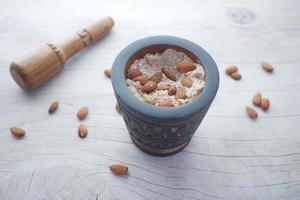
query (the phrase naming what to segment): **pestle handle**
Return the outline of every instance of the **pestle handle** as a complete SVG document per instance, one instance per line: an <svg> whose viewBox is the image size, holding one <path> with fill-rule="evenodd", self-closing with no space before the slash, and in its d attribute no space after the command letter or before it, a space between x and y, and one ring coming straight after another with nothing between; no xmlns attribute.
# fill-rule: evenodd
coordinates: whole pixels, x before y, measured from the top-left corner
<svg viewBox="0 0 300 200"><path fill-rule="evenodd" d="M111 17L107 17L81 30L77 34L58 44L54 44L50 43L36 53L21 60L20 61L12 62L10 66L10 71L13 78L20 87L26 90L32 90L36 88L60 71L63 67L66 61L78 52L93 43L100 39L108 33L114 25L114 21Z"/></svg>

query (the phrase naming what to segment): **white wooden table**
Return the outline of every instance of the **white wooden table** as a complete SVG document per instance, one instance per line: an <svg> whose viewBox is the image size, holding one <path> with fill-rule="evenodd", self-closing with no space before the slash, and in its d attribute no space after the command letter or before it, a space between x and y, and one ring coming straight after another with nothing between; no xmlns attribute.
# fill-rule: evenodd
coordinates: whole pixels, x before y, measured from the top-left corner
<svg viewBox="0 0 300 200"><path fill-rule="evenodd" d="M1 0L0 5L0 193L0 200L59 199L83 199L87 200L104 199L188 200L199 199L262 199L267 200L274 199L293 200L300 199L300 26L300 1L296 0L273 1L269 0L227 0L204 0L142 1L138 0L102 1L98 0L72 1L55 0L51 1L17 1ZM219 92L207 115L189 145L181 152L173 156L163 158L150 156L137 149L131 141L121 117L114 109L115 100L110 81L103 74L103 69L110 66L118 52L130 43L140 38L160 34L180 36L195 42L209 51L218 64L221 76ZM61 73L36 91L28 93L21 90L10 77L9 70L10 62L48 42L58 41L72 34L85 25L105 16L113 16L116 24L110 35L69 62ZM267 114L258 109L259 117L256 121L249 119L245 112L245 105L251 105L251 99L256 91L260 91L271 100L271 108ZM91 113L84 122L89 127L89 136L85 139L80 139L77 134L78 121L75 114L81 105L88 105ZM113 176L107 166L117 162L129 165L129 175L125 177ZM234 81L224 74L225 67L233 64L238 65L243 76L241 81ZM8 130L12 126L20 126L27 130L27 135L19 140L13 137ZM274 65L275 70L273 74L268 74L261 69L259 64L263 59ZM60 106L56 113L50 116L47 112L49 104L54 99L59 100Z"/></svg>

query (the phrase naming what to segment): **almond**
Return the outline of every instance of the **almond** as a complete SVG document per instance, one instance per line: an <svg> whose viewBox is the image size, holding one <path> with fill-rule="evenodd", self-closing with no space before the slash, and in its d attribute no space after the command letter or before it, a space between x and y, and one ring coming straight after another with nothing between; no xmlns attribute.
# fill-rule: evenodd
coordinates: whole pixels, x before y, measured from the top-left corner
<svg viewBox="0 0 300 200"><path fill-rule="evenodd" d="M115 174L120 175L126 175L128 172L128 167L122 164L114 164L109 167L109 168L111 171L112 172Z"/></svg>
<svg viewBox="0 0 300 200"><path fill-rule="evenodd" d="M255 94L252 100L252 103L255 105L259 106L261 103L262 96L260 92L259 92Z"/></svg>
<svg viewBox="0 0 300 200"><path fill-rule="evenodd" d="M87 136L88 132L87 128L86 127L86 126L82 125L84 124L81 124L78 129L78 133L79 137L84 138Z"/></svg>
<svg viewBox="0 0 300 200"><path fill-rule="evenodd" d="M158 83L162 80L162 72L156 72L151 76L150 80L155 82Z"/></svg>
<svg viewBox="0 0 300 200"><path fill-rule="evenodd" d="M163 72L165 76L171 80L176 81L176 75L175 74L169 67L165 66L162 68L162 74Z"/></svg>
<svg viewBox="0 0 300 200"><path fill-rule="evenodd" d="M104 70L104 75L105 73L106 77L111 78L111 74L112 72L110 68Z"/></svg>
<svg viewBox="0 0 300 200"><path fill-rule="evenodd" d="M238 71L238 67L236 66L230 66L225 69L226 74L230 75Z"/></svg>
<svg viewBox="0 0 300 200"><path fill-rule="evenodd" d="M169 84L164 83L160 83L158 86L158 90L168 90L170 86Z"/></svg>
<svg viewBox="0 0 300 200"><path fill-rule="evenodd" d="M140 76L132 79L134 80L132 81L139 81L141 85L143 85L148 82L148 77L145 75Z"/></svg>
<svg viewBox="0 0 300 200"><path fill-rule="evenodd" d="M258 116L257 112L252 108L247 106L246 109L246 111L249 117L253 119L256 119Z"/></svg>
<svg viewBox="0 0 300 200"><path fill-rule="evenodd" d="M59 102L57 101L53 101L50 106L48 110L48 114L49 112L50 114L56 111L59 105Z"/></svg>
<svg viewBox="0 0 300 200"><path fill-rule="evenodd" d="M17 137L21 137L25 136L25 132L26 134L25 130L22 129L17 127L11 127L10 130L11 134L12 134Z"/></svg>
<svg viewBox="0 0 300 200"><path fill-rule="evenodd" d="M181 83L184 87L191 88L193 84L192 78L191 80L189 77L184 77L181 79Z"/></svg>
<svg viewBox="0 0 300 200"><path fill-rule="evenodd" d="M142 86L141 90L144 92L149 93L153 91L157 88L157 83L153 81L148 81L147 83Z"/></svg>
<svg viewBox="0 0 300 200"><path fill-rule="evenodd" d="M179 62L176 66L177 71L183 73L184 73L195 70L196 69L196 65L194 63L183 60L184 61Z"/></svg>
<svg viewBox="0 0 300 200"><path fill-rule="evenodd" d="M144 100L145 102L151 105L155 105L155 101L152 99L148 98Z"/></svg>
<svg viewBox="0 0 300 200"><path fill-rule="evenodd" d="M172 85L171 85L168 90L168 95L171 95L169 96L175 95L177 90L176 86Z"/></svg>
<svg viewBox="0 0 300 200"><path fill-rule="evenodd" d="M177 99L185 99L187 97L186 94L186 89L184 88L178 88L176 92L175 97Z"/></svg>
<svg viewBox="0 0 300 200"><path fill-rule="evenodd" d="M171 99L164 99L160 101L159 106L164 107L173 107L174 106Z"/></svg>
<svg viewBox="0 0 300 200"><path fill-rule="evenodd" d="M240 80L241 79L241 75L237 72L233 73L230 75L232 79L233 78L235 80Z"/></svg>
<svg viewBox="0 0 300 200"><path fill-rule="evenodd" d="M77 115L77 117L81 120L85 119L88 114L89 110L88 112L88 107L84 106L85 107L82 107L78 110Z"/></svg>
<svg viewBox="0 0 300 200"><path fill-rule="evenodd" d="M269 63L264 61L260 63L262 64L261 65L264 70L268 72L272 72L274 70L272 65Z"/></svg>
<svg viewBox="0 0 300 200"><path fill-rule="evenodd" d="M138 69L136 68L132 68L132 70L131 68L127 74L127 77L130 79L136 78L137 77L142 76L142 72Z"/></svg>
<svg viewBox="0 0 300 200"><path fill-rule="evenodd" d="M116 111L121 114L121 112L122 112L120 107L118 103L116 101L115 107Z"/></svg>
<svg viewBox="0 0 300 200"><path fill-rule="evenodd" d="M270 103L269 99L265 98L262 98L261 101L260 107L265 111L267 111L269 109Z"/></svg>

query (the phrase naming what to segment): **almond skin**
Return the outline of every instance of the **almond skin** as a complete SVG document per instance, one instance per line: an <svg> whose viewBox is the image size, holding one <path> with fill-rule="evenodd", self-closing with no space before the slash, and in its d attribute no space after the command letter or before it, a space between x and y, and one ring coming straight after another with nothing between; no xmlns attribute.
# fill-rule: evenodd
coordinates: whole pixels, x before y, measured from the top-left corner
<svg viewBox="0 0 300 200"><path fill-rule="evenodd" d="M171 99L164 99L160 101L159 106L164 107L173 107L174 106Z"/></svg>
<svg viewBox="0 0 300 200"><path fill-rule="evenodd" d="M187 77L183 77L181 80L181 84L185 87L190 88L192 87L193 83L192 79L191 79Z"/></svg>
<svg viewBox="0 0 300 200"><path fill-rule="evenodd" d="M170 86L169 84L164 83L160 83L158 86L158 90L168 90Z"/></svg>
<svg viewBox="0 0 300 200"><path fill-rule="evenodd" d="M111 171L112 172L117 175L126 175L128 172L128 167L122 164L114 164L109 167L109 168Z"/></svg>
<svg viewBox="0 0 300 200"><path fill-rule="evenodd" d="M111 78L111 74L112 72L110 68L108 68L104 70L104 75L105 73L106 77Z"/></svg>
<svg viewBox="0 0 300 200"><path fill-rule="evenodd" d="M127 74L127 76L129 79L133 79L137 77L142 76L142 72L138 69L136 68L132 68L134 69L130 69Z"/></svg>
<svg viewBox="0 0 300 200"><path fill-rule="evenodd" d="M150 80L155 82L158 83L162 80L162 72L156 72L151 76Z"/></svg>
<svg viewBox="0 0 300 200"><path fill-rule="evenodd" d="M233 73L230 75L232 79L233 78L235 80L240 80L241 79L241 75L237 72Z"/></svg>
<svg viewBox="0 0 300 200"><path fill-rule="evenodd" d="M12 134L17 137L21 137L25 136L26 133L25 130L22 129L18 127L11 127L10 130L11 134Z"/></svg>
<svg viewBox="0 0 300 200"><path fill-rule="evenodd" d="M186 94L186 89L184 88L178 88L176 92L175 97L177 99L185 99L187 97Z"/></svg>
<svg viewBox="0 0 300 200"><path fill-rule="evenodd" d="M141 85L143 85L147 83L149 81L147 76L145 75L140 76L132 79L134 80L132 81L139 81Z"/></svg>
<svg viewBox="0 0 300 200"><path fill-rule="evenodd" d="M141 90L144 92L149 93L153 91L157 88L157 83L153 81L148 81L147 83L142 86Z"/></svg>
<svg viewBox="0 0 300 200"><path fill-rule="evenodd" d="M273 73L273 69L274 70L272 65L269 63L264 61L262 62L261 63L261 67L266 71L271 73L272 71Z"/></svg>
<svg viewBox="0 0 300 200"><path fill-rule="evenodd" d="M56 111L59 105L59 102L57 101L53 101L50 106L48 110L48 113L51 114Z"/></svg>
<svg viewBox="0 0 300 200"><path fill-rule="evenodd" d="M196 65L193 63L183 60L184 61L179 62L176 66L176 70L179 72L184 73L195 70L196 69Z"/></svg>
<svg viewBox="0 0 300 200"><path fill-rule="evenodd" d="M230 75L238 71L238 67L236 66L230 66L225 69L226 74Z"/></svg>
<svg viewBox="0 0 300 200"><path fill-rule="evenodd" d="M89 110L88 111L88 107L84 106L85 107L82 107L78 110L77 115L77 117L81 120L85 119L88 114Z"/></svg>
<svg viewBox="0 0 300 200"><path fill-rule="evenodd" d="M261 101L260 107L265 111L267 111L268 110L270 106L270 102L269 99L265 98L262 98Z"/></svg>
<svg viewBox="0 0 300 200"><path fill-rule="evenodd" d="M87 136L88 132L87 128L86 127L86 126L82 125L84 124L81 124L78 129L78 134L80 138L85 138Z"/></svg>
<svg viewBox="0 0 300 200"><path fill-rule="evenodd" d="M121 114L121 112L122 112L120 107L118 103L116 101L115 107L116 111Z"/></svg>
<svg viewBox="0 0 300 200"><path fill-rule="evenodd" d="M165 76L171 80L176 81L176 75L175 74L169 67L165 66L162 68L162 74L163 72Z"/></svg>
<svg viewBox="0 0 300 200"><path fill-rule="evenodd" d="M253 119L256 119L258 116L257 112L252 108L247 106L246 109L246 111L249 117Z"/></svg>
<svg viewBox="0 0 300 200"><path fill-rule="evenodd" d="M260 92L259 92L255 94L252 100L252 103L255 105L260 106L261 102L262 96Z"/></svg>
<svg viewBox="0 0 300 200"><path fill-rule="evenodd" d="M176 86L172 85L171 85L168 90L168 95L171 95L169 96L175 95L177 90Z"/></svg>
<svg viewBox="0 0 300 200"><path fill-rule="evenodd" d="M152 99L148 98L143 101L151 105L155 105L155 101Z"/></svg>

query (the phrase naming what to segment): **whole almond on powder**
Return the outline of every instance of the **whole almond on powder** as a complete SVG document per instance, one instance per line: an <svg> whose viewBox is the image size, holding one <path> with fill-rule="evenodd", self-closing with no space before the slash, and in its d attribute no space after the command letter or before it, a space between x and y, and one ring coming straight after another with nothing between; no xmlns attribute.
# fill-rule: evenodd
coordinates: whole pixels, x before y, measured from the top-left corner
<svg viewBox="0 0 300 200"><path fill-rule="evenodd" d="M255 94L252 100L252 103L255 105L259 106L261 103L262 96L260 92L259 92Z"/></svg>
<svg viewBox="0 0 300 200"><path fill-rule="evenodd" d="M86 126L82 125L84 124L81 124L78 129L78 133L79 137L84 138L87 136L88 132L87 128L86 127Z"/></svg>
<svg viewBox="0 0 300 200"><path fill-rule="evenodd" d="M116 101L115 107L116 111L121 114L121 112L122 112L120 107L118 103Z"/></svg>
<svg viewBox="0 0 300 200"><path fill-rule="evenodd" d="M175 74L169 67L165 66L162 68L162 74L163 72L165 76L171 80L176 81L176 75Z"/></svg>
<svg viewBox="0 0 300 200"><path fill-rule="evenodd" d="M183 77L181 80L181 84L185 87L189 88L192 87L193 83L192 79L188 77Z"/></svg>
<svg viewBox="0 0 300 200"><path fill-rule="evenodd" d="M132 70L131 68L127 74L127 77L131 79L141 76L142 76L142 72L138 69L136 68L132 68Z"/></svg>
<svg viewBox="0 0 300 200"><path fill-rule="evenodd" d="M262 98L261 101L260 107L265 111L267 111L269 109L270 103L269 99L265 98Z"/></svg>
<svg viewBox="0 0 300 200"><path fill-rule="evenodd" d="M153 81L148 81L147 83L142 86L141 90L144 92L149 93L153 91L157 88L157 83Z"/></svg>
<svg viewBox="0 0 300 200"><path fill-rule="evenodd" d="M120 164L114 164L109 167L109 168L111 171L112 172L115 174L120 175L126 175L128 172L128 167L126 165Z"/></svg>
<svg viewBox="0 0 300 200"><path fill-rule="evenodd" d="M171 85L168 90L168 95L171 95L169 96L175 95L177 90L176 86L172 85Z"/></svg>
<svg viewBox="0 0 300 200"><path fill-rule="evenodd" d="M164 83L160 83L158 86L158 90L168 90L170 86L169 84Z"/></svg>
<svg viewBox="0 0 300 200"><path fill-rule="evenodd" d="M21 137L25 136L25 132L26 134L25 130L22 129L17 127L11 127L10 130L11 134L12 134L17 137Z"/></svg>
<svg viewBox="0 0 300 200"><path fill-rule="evenodd" d="M164 107L173 107L174 106L171 99L164 99L160 101L159 106Z"/></svg>
<svg viewBox="0 0 300 200"><path fill-rule="evenodd" d="M230 75L238 71L238 67L236 66L230 66L225 69L226 74Z"/></svg>
<svg viewBox="0 0 300 200"><path fill-rule="evenodd" d="M144 102L145 102L151 105L155 105L155 101L154 100L150 98L146 98L145 100L144 98Z"/></svg>
<svg viewBox="0 0 300 200"><path fill-rule="evenodd" d="M256 119L258 116L257 112L252 108L247 106L246 109L246 111L249 117L253 119Z"/></svg>
<svg viewBox="0 0 300 200"><path fill-rule="evenodd" d="M186 89L184 88L178 88L176 92L175 97L177 99L185 99L187 97L186 94Z"/></svg>
<svg viewBox="0 0 300 200"><path fill-rule="evenodd" d="M81 120L85 119L88 114L89 110L88 111L88 107L84 106L85 107L82 107L78 110L77 115L77 117Z"/></svg>
<svg viewBox="0 0 300 200"><path fill-rule="evenodd" d="M111 78L111 73L112 73L110 68L104 70L104 75L105 73L106 77Z"/></svg>
<svg viewBox="0 0 300 200"><path fill-rule="evenodd" d="M233 78L235 80L240 80L241 79L241 75L237 72L233 73L230 75L232 79Z"/></svg>
<svg viewBox="0 0 300 200"><path fill-rule="evenodd" d="M53 101L50 105L50 106L48 110L48 114L49 112L50 114L56 111L59 105L59 102L57 101Z"/></svg>
<svg viewBox="0 0 300 200"><path fill-rule="evenodd" d="M143 85L149 81L147 76L145 75L140 76L132 79L134 80L132 81L139 81L141 85Z"/></svg>
<svg viewBox="0 0 300 200"><path fill-rule="evenodd" d="M262 64L261 65L264 70L268 72L272 72L274 70L272 65L269 63L264 61L260 63Z"/></svg>
<svg viewBox="0 0 300 200"><path fill-rule="evenodd" d="M158 83L162 80L162 72L156 72L151 76L150 80L155 82Z"/></svg>
<svg viewBox="0 0 300 200"><path fill-rule="evenodd" d="M177 71L183 73L184 73L195 70L196 69L196 65L194 63L183 60L184 61L179 62L176 66Z"/></svg>

